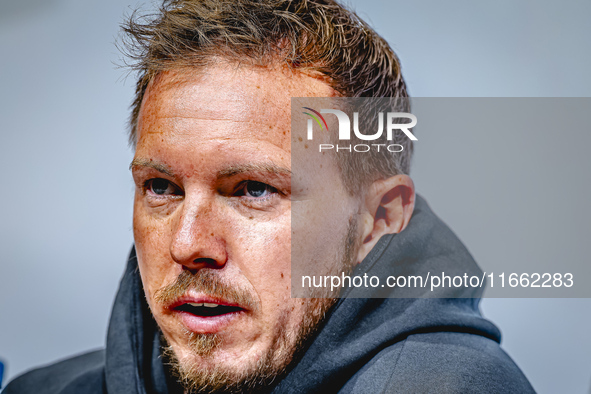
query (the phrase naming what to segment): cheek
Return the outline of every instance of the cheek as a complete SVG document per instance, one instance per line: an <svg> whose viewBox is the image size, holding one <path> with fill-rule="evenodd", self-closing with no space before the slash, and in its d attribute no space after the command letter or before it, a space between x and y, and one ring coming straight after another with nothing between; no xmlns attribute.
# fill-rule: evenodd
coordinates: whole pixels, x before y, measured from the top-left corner
<svg viewBox="0 0 591 394"><path fill-rule="evenodd" d="M239 236L235 238L229 246L232 252L232 261L238 263L243 274L252 284L263 302L273 302L278 299L284 299L290 295L291 255L291 214L287 212L271 221L258 223L251 221L244 226Z"/></svg>
<svg viewBox="0 0 591 394"><path fill-rule="evenodd" d="M170 253L171 221L172 217L160 218L156 218L147 214L145 211L142 203L136 199L134 207L133 220L133 229L135 245L140 273L146 294L150 298L154 291L170 283L178 274L175 270L179 264L171 264Z"/></svg>

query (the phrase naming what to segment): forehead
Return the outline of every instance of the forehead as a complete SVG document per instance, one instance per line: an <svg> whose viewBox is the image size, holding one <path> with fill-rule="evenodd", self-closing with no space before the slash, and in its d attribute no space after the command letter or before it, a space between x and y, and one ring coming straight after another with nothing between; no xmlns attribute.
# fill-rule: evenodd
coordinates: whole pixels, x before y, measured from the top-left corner
<svg viewBox="0 0 591 394"><path fill-rule="evenodd" d="M288 147L290 138L290 109L291 97L320 97L333 96L334 92L326 83L317 78L295 71L282 68L256 68L221 62L207 68L196 70L180 70L164 72L158 75L149 85L143 100L138 121L138 145L147 139L153 140L174 130L175 137L189 137L185 134L190 131L192 137L203 128L207 128L207 133L201 137L214 138L219 131L235 127L238 134L246 138L253 138L271 142L284 148Z"/></svg>

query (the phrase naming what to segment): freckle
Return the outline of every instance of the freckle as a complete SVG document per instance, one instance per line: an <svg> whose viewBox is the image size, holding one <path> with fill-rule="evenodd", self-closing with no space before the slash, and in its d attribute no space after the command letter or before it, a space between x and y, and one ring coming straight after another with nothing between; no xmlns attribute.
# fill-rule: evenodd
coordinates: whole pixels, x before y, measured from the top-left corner
<svg viewBox="0 0 591 394"><path fill-rule="evenodd" d="M211 233L211 236L214 236L214 233Z"/></svg>
<svg viewBox="0 0 591 394"><path fill-rule="evenodd" d="M309 148L308 147L307 143L306 145L305 143L305 149Z"/></svg>
<svg viewBox="0 0 591 394"><path fill-rule="evenodd" d="M282 272L281 274L281 278L284 278L284 274Z"/></svg>
<svg viewBox="0 0 591 394"><path fill-rule="evenodd" d="M300 137L298 137L298 139L300 142L304 140Z"/></svg>
<svg viewBox="0 0 591 394"><path fill-rule="evenodd" d="M249 217L249 220L252 220L253 218L254 217Z"/></svg>
<svg viewBox="0 0 591 394"><path fill-rule="evenodd" d="M283 131L283 135L287 134L285 133L287 132Z"/></svg>

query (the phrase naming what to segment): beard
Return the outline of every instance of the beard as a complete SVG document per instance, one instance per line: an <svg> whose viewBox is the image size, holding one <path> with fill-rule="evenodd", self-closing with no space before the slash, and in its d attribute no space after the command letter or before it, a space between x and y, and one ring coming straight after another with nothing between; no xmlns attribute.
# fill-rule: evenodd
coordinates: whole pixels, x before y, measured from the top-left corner
<svg viewBox="0 0 591 394"><path fill-rule="evenodd" d="M309 341L317 330L326 313L332 306L336 299L317 298L305 300L304 317L302 323L295 334L291 334L287 328L287 313L279 319L271 346L266 353L256 361L242 367L240 371L228 367L222 364L218 364L206 369L199 361L191 360L179 360L172 346L170 346L163 334L162 339L162 355L166 364L187 393L243 393L264 392L272 387L273 382L278 382L283 375L287 372L292 361L297 360L306 348ZM203 334L189 333L189 339L190 347L193 353L207 360L223 342L217 334Z"/></svg>
<svg viewBox="0 0 591 394"><path fill-rule="evenodd" d="M200 357L201 361L190 359L180 360L173 348L162 334L162 355L172 374L182 386L186 394L193 393L248 393L269 391L274 383L278 382L301 357L324 321L327 313L338 300L326 293L314 298L302 299L302 318L297 329L289 329L289 312L285 311L277 321L270 347L258 360L242 366L240 370L219 363L212 366L205 366L203 362L212 358L214 353L223 345L222 337L217 334L199 334L186 330L186 334L192 354ZM156 291L155 300L160 303L165 303L182 295L189 289L195 289L200 292L248 306L254 310L260 308L254 298L246 291L234 288L218 276L215 269L204 268L194 273L184 270L174 283ZM341 270L352 271L355 253L358 249L357 238L357 221L352 218L349 222L348 231L342 242L339 255L332 267L331 275Z"/></svg>

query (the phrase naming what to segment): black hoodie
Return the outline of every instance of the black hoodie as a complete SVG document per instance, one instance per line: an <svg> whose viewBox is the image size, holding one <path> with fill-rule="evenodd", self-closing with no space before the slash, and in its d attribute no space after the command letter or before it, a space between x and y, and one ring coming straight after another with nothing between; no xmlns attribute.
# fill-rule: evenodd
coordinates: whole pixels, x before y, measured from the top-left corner
<svg viewBox="0 0 591 394"><path fill-rule="evenodd" d="M500 347L500 332L492 323L480 317L478 293L463 293L461 298L356 298L380 296L371 289L350 289L328 315L319 332L303 355L284 378L277 382L271 393L532 393L533 389L518 367ZM179 389L167 373L160 357L159 332L145 301L134 250L132 250L113 308L108 332L106 349L86 354L26 373L9 384L2 394L24 393L97 394L160 394L171 393ZM415 210L407 228L399 234L383 236L356 270L355 275L367 274L383 277L400 273L421 275L432 269L452 274L481 272L469 253L449 228L434 215L424 200L417 196ZM435 296L445 297L445 290Z"/></svg>

